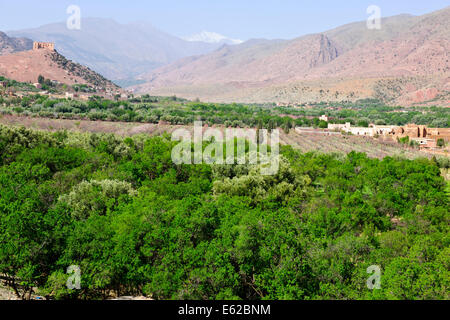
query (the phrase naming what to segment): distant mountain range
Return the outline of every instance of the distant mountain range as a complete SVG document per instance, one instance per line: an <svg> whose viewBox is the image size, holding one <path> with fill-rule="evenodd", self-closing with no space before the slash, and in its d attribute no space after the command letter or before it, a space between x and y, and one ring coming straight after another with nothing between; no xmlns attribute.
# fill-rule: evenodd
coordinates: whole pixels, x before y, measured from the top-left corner
<svg viewBox="0 0 450 320"><path fill-rule="evenodd" d="M10 54L13 53L32 49L33 45L33 41L29 39L25 38L16 38L8 37L5 33L0 31L0 55Z"/></svg>
<svg viewBox="0 0 450 320"><path fill-rule="evenodd" d="M450 7L422 16L401 15L382 19L382 30L368 30L365 21L350 24L319 34L309 35L291 40L253 40L234 46L225 46L209 54L185 58L143 75L138 78L146 83L135 87L141 92L150 92L154 94L175 95L212 101L222 101L306 103L310 102L354 100L368 98L377 98L388 103L397 104L433 103L450 105Z"/></svg>
<svg viewBox="0 0 450 320"><path fill-rule="evenodd" d="M81 30L70 30L66 27L66 23L57 23L45 25L38 28L6 32L10 37L26 37L38 41L55 42L58 52L70 59L87 66L107 77L114 80L123 80L128 83L132 83L135 76L168 64L184 57L212 52L221 46L223 42L211 43L196 41L188 41L168 34L159 30L147 23L120 24L111 19L87 18L81 20Z"/></svg>

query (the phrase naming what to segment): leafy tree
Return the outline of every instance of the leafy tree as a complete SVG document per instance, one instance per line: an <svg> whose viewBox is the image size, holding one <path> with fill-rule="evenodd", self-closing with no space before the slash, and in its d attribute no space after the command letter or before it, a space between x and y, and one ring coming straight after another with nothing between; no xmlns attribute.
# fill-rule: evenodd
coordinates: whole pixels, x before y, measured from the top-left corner
<svg viewBox="0 0 450 320"><path fill-rule="evenodd" d="M76 186L69 194L60 197L59 201L67 204L70 209L73 218L79 220L85 220L91 215L95 214L100 215L104 215L109 211L113 210L119 203L123 203L129 201L131 197L136 196L136 191L132 188L131 184L126 182L113 180L107 180L99 181L93 180L89 182L85 181Z"/></svg>

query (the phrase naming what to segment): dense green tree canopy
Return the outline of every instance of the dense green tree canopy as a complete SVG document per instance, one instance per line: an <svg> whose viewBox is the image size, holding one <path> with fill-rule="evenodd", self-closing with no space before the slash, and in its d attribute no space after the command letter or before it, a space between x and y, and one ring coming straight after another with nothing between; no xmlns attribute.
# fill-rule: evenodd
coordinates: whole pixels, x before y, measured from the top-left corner
<svg viewBox="0 0 450 320"><path fill-rule="evenodd" d="M175 144L166 136L122 138L117 136L70 133L48 133L0 126L0 274L8 276L9 283L19 294L34 291L55 299L79 298L99 299L114 294L144 294L157 299L449 299L450 264L449 199L439 169L447 164L442 160L407 160L399 158L371 159L364 154L353 152L347 155L304 154L283 146L279 172L273 176L262 176L255 165L176 165L171 160L171 150ZM79 265L81 272L81 290L68 290L65 284L69 276L66 271L70 265ZM367 268L374 265L381 268L381 289L367 289Z"/></svg>

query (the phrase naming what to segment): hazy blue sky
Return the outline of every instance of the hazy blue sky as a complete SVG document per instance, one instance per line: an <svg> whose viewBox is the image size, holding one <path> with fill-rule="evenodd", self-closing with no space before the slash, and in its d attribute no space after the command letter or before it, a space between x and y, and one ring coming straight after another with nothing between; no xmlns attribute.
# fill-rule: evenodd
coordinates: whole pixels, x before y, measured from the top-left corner
<svg viewBox="0 0 450 320"><path fill-rule="evenodd" d="M308 1L304 0L158 0L54 0L0 0L0 30L4 31L35 27L49 23L67 20L66 8L71 4L79 5L83 17L108 17L122 23L138 21L147 21L163 31L180 36L189 35L203 30L221 33L227 36L244 40L251 38L292 38L309 33L320 32L347 23L367 19L366 9L371 4L377 5L381 8L383 17L404 13L419 15L443 8L450 4L450 0L347 0L343 1L321 0Z"/></svg>

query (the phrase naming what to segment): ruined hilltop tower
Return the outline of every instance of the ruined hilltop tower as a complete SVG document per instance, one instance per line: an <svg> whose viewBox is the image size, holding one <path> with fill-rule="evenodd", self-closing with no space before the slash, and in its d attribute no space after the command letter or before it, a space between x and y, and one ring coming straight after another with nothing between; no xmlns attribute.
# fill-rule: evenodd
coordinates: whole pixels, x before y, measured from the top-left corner
<svg viewBox="0 0 450 320"><path fill-rule="evenodd" d="M55 50L55 46L54 43L50 42L36 42L36 40L33 44L33 50L36 50L45 49L54 51Z"/></svg>

